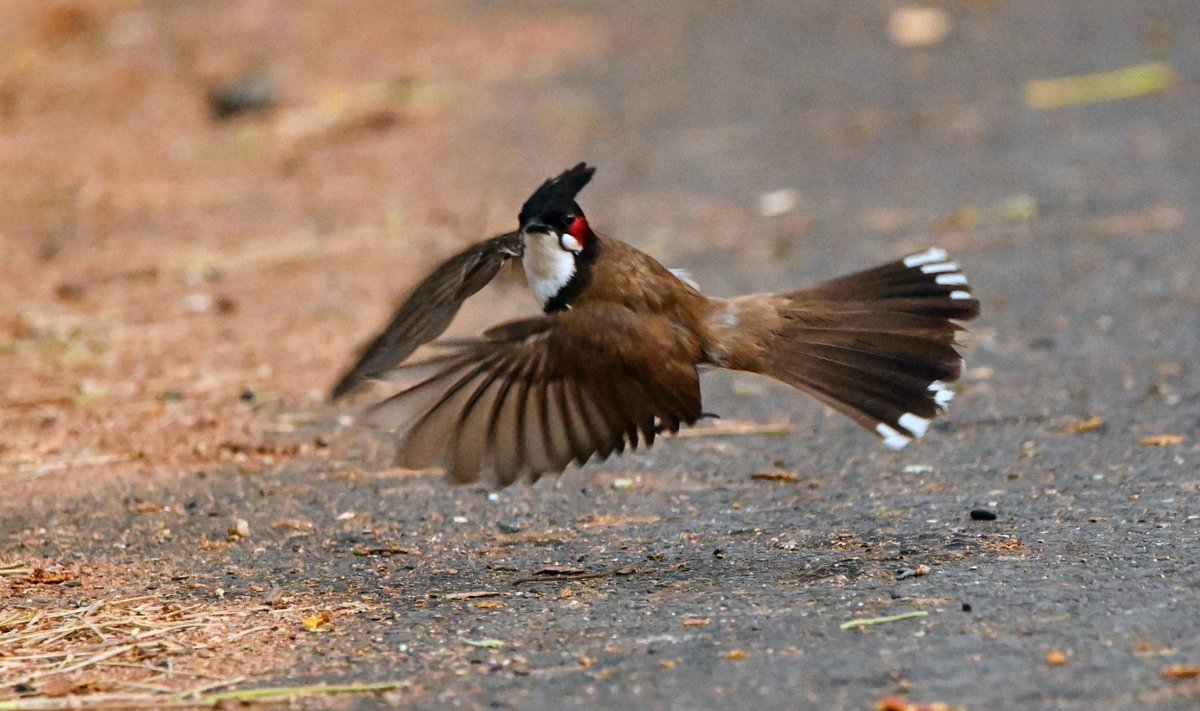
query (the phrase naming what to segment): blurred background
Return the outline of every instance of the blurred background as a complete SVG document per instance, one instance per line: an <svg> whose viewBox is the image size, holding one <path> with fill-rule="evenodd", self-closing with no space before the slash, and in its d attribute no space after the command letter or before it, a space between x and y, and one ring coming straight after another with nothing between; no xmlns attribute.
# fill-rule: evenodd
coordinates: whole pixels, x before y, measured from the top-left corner
<svg viewBox="0 0 1200 711"><path fill-rule="evenodd" d="M265 442L330 415L321 403L329 383L417 277L464 244L513 226L520 201L544 178L583 159L600 167L581 201L597 227L692 272L711 294L789 288L939 243L964 262L985 303L970 372L974 413L1002 418L1016 412L1091 415L1099 387L1117 398L1155 388L1166 399L1195 398L1198 292L1195 200L1200 184L1200 6L1193 2L953 0L925 5L896 2L551 2L223 0L6 0L0 52L0 476L21 481L65 470L154 475L235 461L252 468L315 452L307 438L280 448ZM797 397L754 406L732 397L761 387L720 380L713 386L726 412L759 418L796 409ZM471 328L496 317L495 305L464 315ZM501 314L533 307L512 289Z"/></svg>
<svg viewBox="0 0 1200 711"><path fill-rule="evenodd" d="M583 708L797 708L916 709L895 693L956 708L1195 709L1200 442L1200 4L1194 0L626 0L622 2L417 0L2 0L0 18L0 489L0 698L134 691L145 709L226 687L399 679L394 695L329 702L344 707ZM327 388L417 279L458 248L515 225L519 205L542 180L582 160L600 169L580 198L593 226L692 273L711 295L792 288L941 244L962 264L982 302L955 405L924 441L896 454L810 398L758 378L706 375L705 402L737 436L702 432L496 496L388 466L386 446L347 421L370 397L330 407ZM518 283L505 283L466 308L457 327L464 333L535 307ZM929 617L843 632L845 620L914 611Z"/></svg>

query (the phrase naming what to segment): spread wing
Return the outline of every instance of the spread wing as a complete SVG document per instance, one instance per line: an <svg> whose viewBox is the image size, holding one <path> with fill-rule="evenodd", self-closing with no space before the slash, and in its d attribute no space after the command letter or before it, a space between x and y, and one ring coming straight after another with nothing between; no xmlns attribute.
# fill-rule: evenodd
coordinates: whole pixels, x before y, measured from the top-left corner
<svg viewBox="0 0 1200 711"><path fill-rule="evenodd" d="M509 486L525 473L533 481L546 472L557 473L573 462L582 464L596 454L600 459L653 441L657 433L695 422L702 412L697 367L702 352L696 338L660 316L638 315L617 304L593 304L541 317L501 324L480 338L450 343L448 353L417 365L436 369L431 377L368 410L367 419L375 425L402 433L396 463L409 468L442 467L457 484L484 480L496 487Z"/></svg>
<svg viewBox="0 0 1200 711"><path fill-rule="evenodd" d="M521 256L523 252L523 241L519 231L494 237L473 246L446 261L414 288L383 331L363 349L356 363L343 374L331 391L331 399L338 399L366 380L375 378L404 360L418 348L441 335L449 325L464 301L489 283L508 259Z"/></svg>

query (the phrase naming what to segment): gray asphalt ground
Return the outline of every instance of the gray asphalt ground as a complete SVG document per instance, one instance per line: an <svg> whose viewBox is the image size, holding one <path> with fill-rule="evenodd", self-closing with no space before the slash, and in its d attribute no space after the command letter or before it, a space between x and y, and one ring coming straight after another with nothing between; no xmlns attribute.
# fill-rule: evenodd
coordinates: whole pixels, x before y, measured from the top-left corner
<svg viewBox="0 0 1200 711"><path fill-rule="evenodd" d="M695 274L706 291L719 295L794 287L939 243L952 251L980 293L985 315L973 325L962 392L926 440L896 454L807 398L765 381L717 373L705 380L706 407L728 420L789 423L790 433L680 439L489 499L486 491L449 488L435 477L375 477L364 454L360 476L333 476L325 469L250 477L216 471L171 493L197 512L167 542L148 538L146 524L100 495L61 513L120 530L124 556L161 557L238 597L274 587L311 589L332 602L362 601L375 610L312 646L312 656L279 682L402 679L421 692L340 701L354 707L546 709L870 709L886 695L973 709L1196 709L1200 701L1198 682L1165 678L1168 666L1200 664L1200 245L1200 4L1192 2L1021 2L949 2L953 31L933 49L899 49L886 36L887 3L794 2L585 4L611 29L617 47L606 59L551 82L506 87L488 124L476 126L464 154L499 155L556 170L583 159L601 166L582 201L595 225ZM1168 60L1181 77L1168 92L1144 98L1039 112L1022 103L1026 80L1114 69L1152 60ZM197 539L222 536L232 514L268 539L265 552L237 546L218 556L197 552ZM797 209L771 218L758 213L759 196L781 188L797 191ZM321 534L296 542L268 524L285 516L312 520ZM843 632L840 622L913 611L928 616ZM548 136L520 120L527 111L561 113L561 131ZM1143 438L1184 435L1174 446L1145 446ZM353 554L391 545L421 554ZM501 649L466 647L463 640L503 640ZM751 478L766 471L792 474L784 482ZM973 508L996 512L995 521L971 520ZM471 591L496 591L500 597L454 599ZM1103 423L1087 432L1070 429L1094 417Z"/></svg>

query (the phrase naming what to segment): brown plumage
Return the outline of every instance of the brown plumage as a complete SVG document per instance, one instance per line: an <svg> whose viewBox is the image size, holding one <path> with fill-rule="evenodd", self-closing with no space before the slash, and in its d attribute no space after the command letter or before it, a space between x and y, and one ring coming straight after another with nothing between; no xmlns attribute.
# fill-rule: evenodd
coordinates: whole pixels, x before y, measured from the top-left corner
<svg viewBox="0 0 1200 711"><path fill-rule="evenodd" d="M814 395L897 448L920 436L954 395L947 385L960 377L962 365L956 346L957 323L977 316L980 307L956 264L939 248L797 291L723 299L707 297L649 256L624 242L594 234L573 198L592 174L581 164L539 188L522 209L521 230L486 242L451 259L415 289L393 320L335 387L336 398L365 378L381 376L423 344L440 335L464 299L477 291L507 259L521 256L532 287L547 312L543 316L502 324L476 338L443 343L440 355L406 367L426 375L418 383L368 410L368 421L400 434L397 463L410 468L442 467L455 482L486 481L504 487L525 476L530 479L653 442L657 434L692 424L702 415L698 366L710 365L767 375Z"/></svg>

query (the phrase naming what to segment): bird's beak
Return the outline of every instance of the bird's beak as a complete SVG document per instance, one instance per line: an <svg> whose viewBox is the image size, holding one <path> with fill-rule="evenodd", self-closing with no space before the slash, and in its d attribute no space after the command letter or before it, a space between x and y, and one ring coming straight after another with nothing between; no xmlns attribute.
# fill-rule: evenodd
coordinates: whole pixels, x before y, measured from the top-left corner
<svg viewBox="0 0 1200 711"><path fill-rule="evenodd" d="M524 234L537 233L544 234L548 234L552 231L549 225L536 221L532 221L522 226L521 231Z"/></svg>

